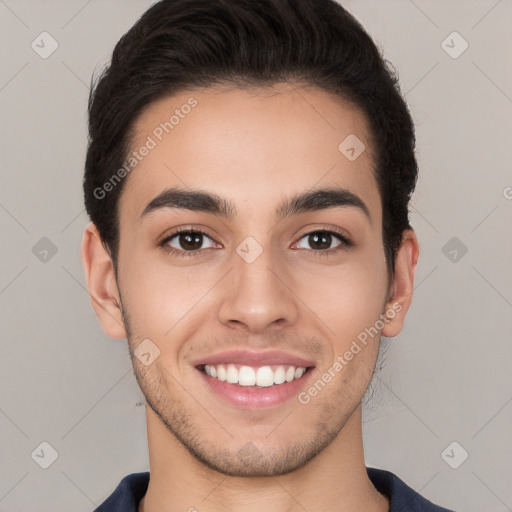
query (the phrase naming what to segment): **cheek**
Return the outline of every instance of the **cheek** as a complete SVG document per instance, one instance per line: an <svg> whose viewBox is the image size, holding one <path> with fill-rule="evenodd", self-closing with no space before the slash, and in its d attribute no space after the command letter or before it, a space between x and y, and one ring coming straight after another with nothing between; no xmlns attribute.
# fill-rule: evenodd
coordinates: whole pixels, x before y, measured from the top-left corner
<svg viewBox="0 0 512 512"><path fill-rule="evenodd" d="M186 325L197 324L197 316L200 312L204 312L204 306L208 301L209 290L213 289L219 278L216 270L207 271L194 266L174 268L166 263L162 256L152 257L142 254L134 255L128 262L126 258L121 280L123 300L133 325L140 336L164 340L172 338L174 333L182 332Z"/></svg>
<svg viewBox="0 0 512 512"><path fill-rule="evenodd" d="M386 268L384 255L376 246L374 251L361 251L347 259L343 264L334 266L321 265L305 267L295 276L296 290L300 290L298 294L311 311L315 312L328 329L327 336L335 340L336 350L341 350L367 328L374 326L380 315L386 298L387 284Z"/></svg>

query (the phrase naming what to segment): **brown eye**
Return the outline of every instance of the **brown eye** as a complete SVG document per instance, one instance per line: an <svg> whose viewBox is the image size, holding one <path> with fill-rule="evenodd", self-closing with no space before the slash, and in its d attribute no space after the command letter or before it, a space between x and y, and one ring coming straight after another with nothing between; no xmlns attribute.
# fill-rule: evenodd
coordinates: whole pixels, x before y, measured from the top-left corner
<svg viewBox="0 0 512 512"><path fill-rule="evenodd" d="M332 254L352 245L350 241L342 234L332 230L317 230L305 234L296 245L298 248L305 249L316 252L317 254L326 255Z"/></svg>
<svg viewBox="0 0 512 512"><path fill-rule="evenodd" d="M314 249L329 249L331 245L333 237L327 233L316 233L308 235L308 242L312 247Z"/></svg>
<svg viewBox="0 0 512 512"><path fill-rule="evenodd" d="M185 231L179 231L168 237L160 244L169 251L179 253L200 251L202 249L213 247L214 243L213 240L205 233L195 230L187 230ZM205 239L210 240L210 245L204 248Z"/></svg>

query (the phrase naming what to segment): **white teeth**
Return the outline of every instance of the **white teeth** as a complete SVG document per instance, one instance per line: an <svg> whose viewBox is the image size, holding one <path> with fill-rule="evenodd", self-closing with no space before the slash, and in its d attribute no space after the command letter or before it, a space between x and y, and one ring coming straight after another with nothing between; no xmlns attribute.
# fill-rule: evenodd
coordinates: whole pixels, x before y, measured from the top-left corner
<svg viewBox="0 0 512 512"><path fill-rule="evenodd" d="M226 381L226 372L225 367L221 365L217 367L217 378L221 381ZM214 376L212 375L211 375L212 377Z"/></svg>
<svg viewBox="0 0 512 512"><path fill-rule="evenodd" d="M229 364L227 367L226 372L226 381L233 384L238 383L239 379L239 373L236 368L233 364Z"/></svg>
<svg viewBox="0 0 512 512"><path fill-rule="evenodd" d="M263 366L256 369L249 366L242 366L238 369L234 364L223 365L205 365L204 370L206 374L221 381L226 381L232 384L238 384L242 386L251 386L268 387L281 384L300 378L305 372L307 368L288 366L289 367L278 366L274 371L271 366Z"/></svg>
<svg viewBox="0 0 512 512"><path fill-rule="evenodd" d="M243 386L254 386L256 382L256 375L254 370L250 367L246 366L241 366L239 373L238 383Z"/></svg>
<svg viewBox="0 0 512 512"><path fill-rule="evenodd" d="M280 366L275 370L274 375L274 384L281 384L285 382L285 371L283 367L284 366Z"/></svg>
<svg viewBox="0 0 512 512"><path fill-rule="evenodd" d="M285 380L288 382L291 382L295 377L295 368L293 367L289 367L286 372L285 376Z"/></svg>
<svg viewBox="0 0 512 512"><path fill-rule="evenodd" d="M274 385L274 373L270 366L263 366L258 369L256 376L256 384L261 387L266 387Z"/></svg>

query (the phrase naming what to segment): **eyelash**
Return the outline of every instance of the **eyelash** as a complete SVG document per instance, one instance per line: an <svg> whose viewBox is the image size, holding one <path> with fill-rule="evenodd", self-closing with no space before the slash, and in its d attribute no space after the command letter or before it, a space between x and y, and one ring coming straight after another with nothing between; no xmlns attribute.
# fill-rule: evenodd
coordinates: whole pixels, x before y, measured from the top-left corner
<svg viewBox="0 0 512 512"><path fill-rule="evenodd" d="M182 234L199 234L208 237L213 241L213 238L207 233L199 229L190 229L179 230L164 238L158 245L164 249L167 253L182 257L182 256L189 257L198 255L205 249L200 249L189 251L178 250L167 245L173 238ZM340 239L341 243L340 245L333 249L323 250L317 250L311 249L306 251L312 252L317 256L329 256L337 253L353 245L351 241L347 239L343 233L332 228L327 229L319 229L313 230L302 235L299 240L304 238L313 234L324 233L333 235Z"/></svg>

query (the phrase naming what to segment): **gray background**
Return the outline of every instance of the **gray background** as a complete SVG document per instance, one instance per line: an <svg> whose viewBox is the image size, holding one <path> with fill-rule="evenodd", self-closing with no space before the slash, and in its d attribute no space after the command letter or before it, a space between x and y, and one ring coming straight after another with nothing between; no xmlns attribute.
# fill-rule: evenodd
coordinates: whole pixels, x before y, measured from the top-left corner
<svg viewBox="0 0 512 512"><path fill-rule="evenodd" d="M420 177L411 207L412 222L421 242L421 252L414 300L403 332L389 344L385 366L373 383L373 395L365 414L364 434L367 464L392 470L429 499L460 511L501 512L512 508L510 429L512 422L511 372L512 290L511 256L512 186L511 160L512 98L512 1L349 0L343 4L358 17L397 69L417 126ZM99 326L86 291L80 257L80 241L88 220L83 208L81 184L86 144L86 104L91 73L107 62L116 41L152 2L145 0L80 0L56 1L0 0L0 33L3 63L0 69L1 151L0 225L2 236L0 275L0 311L3 329L0 362L0 511L90 511L107 497L125 474L148 469L143 398L132 374L126 341L107 339ZM45 30L59 43L56 52L44 59L30 47L34 40L40 52L51 50L51 41L38 36ZM59 456L46 470L39 465L51 462L51 449L41 443L47 441ZM458 58L464 44L455 31L470 45Z"/></svg>

